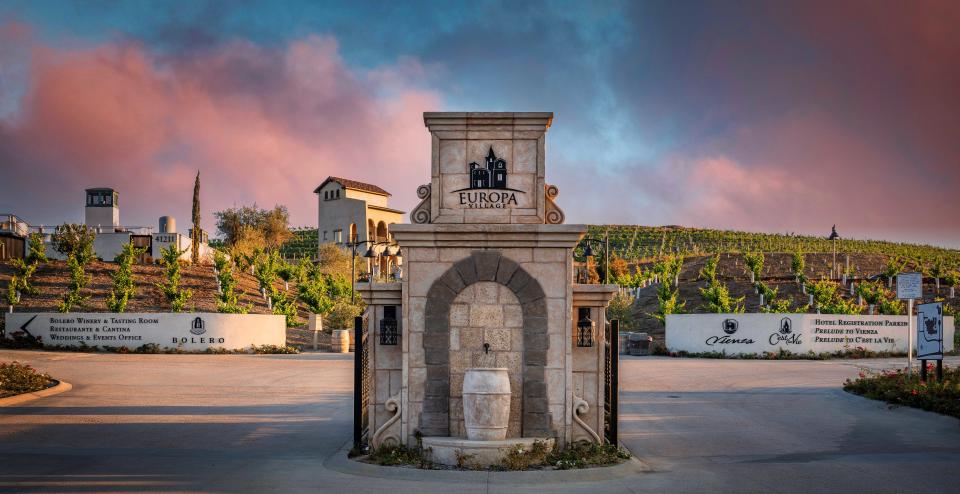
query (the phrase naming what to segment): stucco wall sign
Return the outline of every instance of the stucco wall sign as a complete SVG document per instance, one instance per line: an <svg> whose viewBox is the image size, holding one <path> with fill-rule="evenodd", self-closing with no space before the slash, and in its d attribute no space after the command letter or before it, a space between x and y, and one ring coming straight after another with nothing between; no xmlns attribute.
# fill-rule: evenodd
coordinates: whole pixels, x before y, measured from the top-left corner
<svg viewBox="0 0 960 494"><path fill-rule="evenodd" d="M666 345L670 351L705 352L724 352L731 355L770 352L788 350L794 353L829 353L858 347L877 352L907 352L908 321L906 316L873 316L806 314L685 314L667 316ZM953 318L944 318L944 350L952 349L953 333Z"/></svg>
<svg viewBox="0 0 960 494"><path fill-rule="evenodd" d="M163 348L180 348L191 351L201 351L211 348L240 349L248 348L252 345L285 345L285 316L249 314L183 313L14 313L5 315L6 323L6 337L10 338L13 333L20 331L40 339L43 345L119 347L135 348L147 344L155 344Z"/></svg>

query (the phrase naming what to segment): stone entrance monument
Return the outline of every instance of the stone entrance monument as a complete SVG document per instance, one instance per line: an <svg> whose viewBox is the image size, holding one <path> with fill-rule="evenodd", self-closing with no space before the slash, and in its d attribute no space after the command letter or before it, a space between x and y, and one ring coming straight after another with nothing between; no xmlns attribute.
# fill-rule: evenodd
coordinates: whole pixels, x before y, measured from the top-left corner
<svg viewBox="0 0 960 494"><path fill-rule="evenodd" d="M419 436L432 451L435 462L450 463L455 453L472 454L478 463L494 463L504 447L546 438L562 446L574 441L601 441L604 428L604 309L616 291L616 285L574 285L573 250L586 232L585 225L564 225L564 214L555 203L559 190L545 182L545 139L553 113L443 113L424 113L424 122L432 137L431 182L417 189L422 202L410 213L411 224L393 226L393 235L405 257L403 282L361 284L357 287L369 306L367 317L370 373L369 442L375 447L385 444L415 445ZM586 328L594 328L588 339L582 333Z"/></svg>

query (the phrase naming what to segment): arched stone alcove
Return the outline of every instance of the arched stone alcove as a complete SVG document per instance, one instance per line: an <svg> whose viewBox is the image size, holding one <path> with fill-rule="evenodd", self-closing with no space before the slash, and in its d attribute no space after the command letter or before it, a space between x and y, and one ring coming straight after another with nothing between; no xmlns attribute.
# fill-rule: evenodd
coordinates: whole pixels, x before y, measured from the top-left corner
<svg viewBox="0 0 960 494"><path fill-rule="evenodd" d="M549 341L547 331L547 306L545 294L539 282L518 264L495 250L473 251L470 256L457 262L432 283L427 294L423 343L427 375L420 429L424 436L450 436L450 313L453 302L464 289L479 282L495 282L508 288L516 297L522 311L522 406L521 437L549 437L553 435L548 409L545 370Z"/></svg>

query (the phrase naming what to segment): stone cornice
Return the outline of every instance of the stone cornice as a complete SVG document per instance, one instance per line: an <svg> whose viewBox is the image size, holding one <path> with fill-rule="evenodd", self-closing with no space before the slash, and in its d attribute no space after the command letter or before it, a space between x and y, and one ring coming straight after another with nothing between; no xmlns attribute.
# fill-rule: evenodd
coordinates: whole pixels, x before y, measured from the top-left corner
<svg viewBox="0 0 960 494"><path fill-rule="evenodd" d="M575 306L599 306L606 307L611 299L616 295L620 288L617 284L573 284L573 302Z"/></svg>
<svg viewBox="0 0 960 494"><path fill-rule="evenodd" d="M402 305L402 283L368 283L356 283L356 290L367 304L372 305Z"/></svg>
<svg viewBox="0 0 960 494"><path fill-rule="evenodd" d="M574 248L587 231L586 225L507 224L400 224L391 226L391 233L402 249L406 247L445 247L498 248L537 247Z"/></svg>

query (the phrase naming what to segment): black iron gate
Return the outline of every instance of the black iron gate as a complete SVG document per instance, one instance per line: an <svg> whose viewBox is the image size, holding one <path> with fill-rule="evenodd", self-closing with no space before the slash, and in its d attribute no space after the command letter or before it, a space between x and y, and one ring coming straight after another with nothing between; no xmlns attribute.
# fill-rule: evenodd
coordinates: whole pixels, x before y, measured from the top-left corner
<svg viewBox="0 0 960 494"><path fill-rule="evenodd" d="M359 448L363 443L369 427L368 407L370 395L369 356L369 343L365 329L366 319L362 317L356 317L354 321L354 348L355 352L354 373L354 447Z"/></svg>
<svg viewBox="0 0 960 494"><path fill-rule="evenodd" d="M619 320L611 320L606 325L605 330L606 334L604 345L604 383L605 387L604 400L604 437L607 442L614 445L618 445L618 412L619 386L618 381L619 349Z"/></svg>

